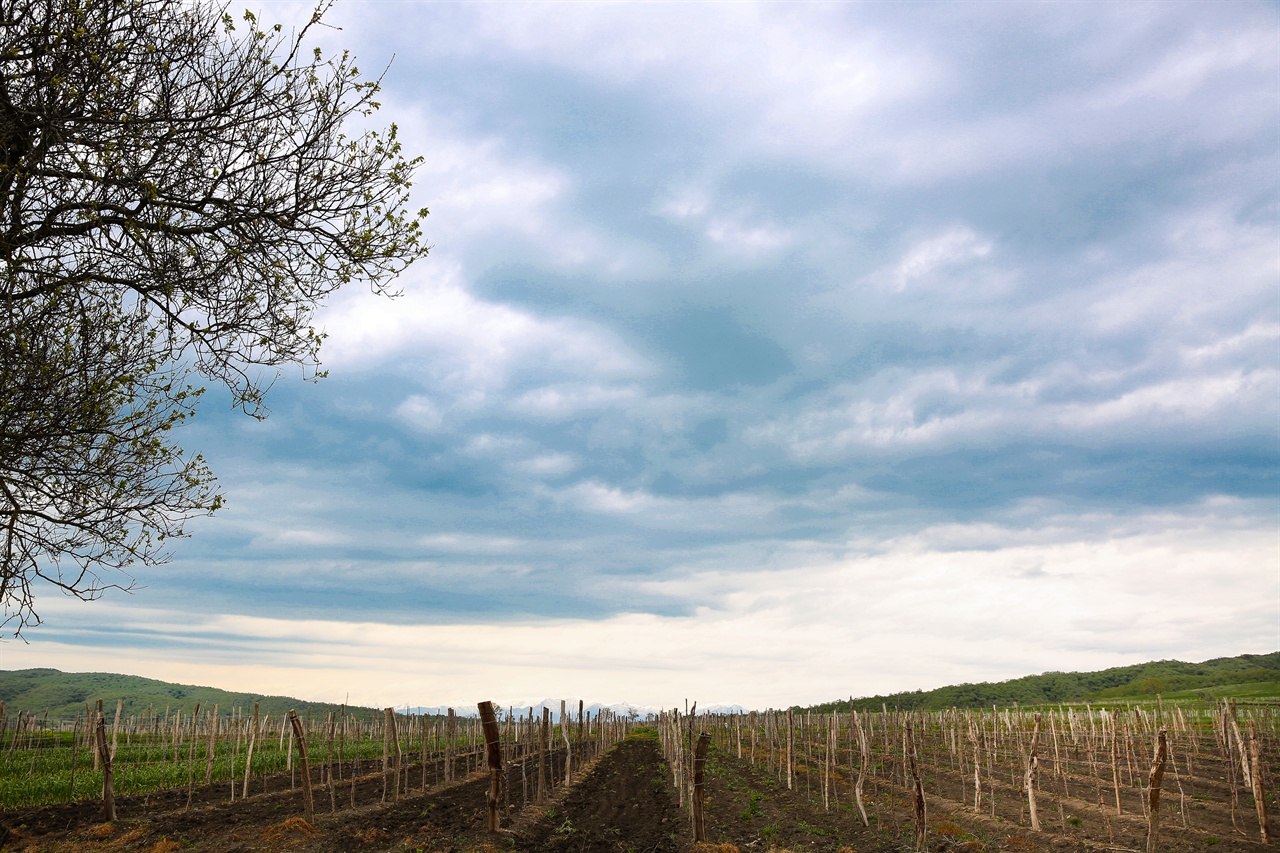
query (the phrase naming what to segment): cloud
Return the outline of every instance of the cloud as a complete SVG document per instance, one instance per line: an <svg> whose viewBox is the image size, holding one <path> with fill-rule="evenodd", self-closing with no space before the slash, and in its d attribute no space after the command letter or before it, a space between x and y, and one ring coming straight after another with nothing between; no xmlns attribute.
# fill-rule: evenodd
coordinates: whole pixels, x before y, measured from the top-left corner
<svg viewBox="0 0 1280 853"><path fill-rule="evenodd" d="M878 551L743 573L724 568L690 570L668 579L619 585L698 602L691 615L666 617L625 611L600 619L544 619L440 625L207 614L201 617L101 603L91 609L59 604L85 619L16 657L11 648L5 666L95 664L127 653L146 675L330 700L372 704L473 704L482 697L505 701L541 693L666 705L687 698L728 697L753 707L776 706L782 697L807 702L969 681L993 680L1052 669L1095 668L1175 655L1195 659L1271 648L1275 617L1267 597L1254 594L1280 555L1271 532L1245 528L1221 535L1207 506L1196 512L1147 517L1133 533L1124 519L1110 518L1086 527L1070 522L1054 536L1006 527L974 532L950 525L883 542ZM237 664L210 663L209 651L237 648ZM1228 639L1206 635L1226 618L1238 626Z"/></svg>
<svg viewBox="0 0 1280 853"><path fill-rule="evenodd" d="M396 121L408 155L423 154L413 202L428 206L431 255L405 273L399 300L344 289L320 314L330 378L315 387L281 379L265 424L225 415L213 390L189 435L221 477L229 508L196 524L170 570L140 573L148 589L104 608L157 673L171 640L194 672L366 692L372 702L399 702L384 685L403 682L413 705L560 693L664 702L690 695L772 704L1039 671L1266 650L1280 598L1273 579L1280 436L1280 285L1275 7L1244 3L1208 5L1193 17L1177 6L971 5L562 5L342 3L317 38L379 67L394 51L378 122ZM46 635L65 657L98 662L105 631L53 609ZM249 655L243 670L219 662L218 641L242 632Z"/></svg>

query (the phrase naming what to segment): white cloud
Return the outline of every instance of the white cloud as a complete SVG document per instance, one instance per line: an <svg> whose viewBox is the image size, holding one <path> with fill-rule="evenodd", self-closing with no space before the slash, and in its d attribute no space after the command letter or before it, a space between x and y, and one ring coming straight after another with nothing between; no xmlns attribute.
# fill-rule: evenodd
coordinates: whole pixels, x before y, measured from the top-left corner
<svg viewBox="0 0 1280 853"><path fill-rule="evenodd" d="M427 432L439 429L443 422L443 416L438 407L427 397L420 395L411 395L395 408L395 415L401 420L416 430Z"/></svg>
<svg viewBox="0 0 1280 853"><path fill-rule="evenodd" d="M561 694L666 706L685 698L719 696L756 708L1015 676L1054 669L1096 668L1171 657L1187 660L1274 649L1279 547L1272 529L1223 525L1212 506L1139 520L1140 533L1125 533L1123 519L1103 524L1064 517L1056 534L1036 537L1016 528L971 531L953 525L883 542L877 552L777 568L691 570L663 581L637 583L614 577L619 592L661 593L696 605L694 615L671 617L626 613L602 619L402 625L216 615L126 607L108 601L85 605L57 603L64 640L0 648L2 667L50 666L78 669L117 669L123 648L139 675L232 688L354 703L468 706L481 699ZM231 646L237 650L235 665L217 662ZM111 634L110 648L94 643L98 633Z"/></svg>
<svg viewBox="0 0 1280 853"><path fill-rule="evenodd" d="M410 271L404 296L394 300L347 296L330 308L324 317L330 337L324 345L325 361L336 369L351 370L395 360L400 374L410 365L421 365L419 382L475 402L484 401L484 391L501 389L514 371L531 368L574 375L617 377L643 375L649 368L610 331L587 321L568 318L543 318L507 305L482 300L469 293L461 268L430 259Z"/></svg>
<svg viewBox="0 0 1280 853"><path fill-rule="evenodd" d="M906 252L890 276L891 288L900 291L940 270L970 261L985 258L992 253L993 246L991 242L982 238L971 229L964 226L955 226L938 235L919 242Z"/></svg>
<svg viewBox="0 0 1280 853"><path fill-rule="evenodd" d="M540 477L562 477L574 471L578 466L578 461L573 455L564 453L543 453L515 464L517 469L527 474Z"/></svg>

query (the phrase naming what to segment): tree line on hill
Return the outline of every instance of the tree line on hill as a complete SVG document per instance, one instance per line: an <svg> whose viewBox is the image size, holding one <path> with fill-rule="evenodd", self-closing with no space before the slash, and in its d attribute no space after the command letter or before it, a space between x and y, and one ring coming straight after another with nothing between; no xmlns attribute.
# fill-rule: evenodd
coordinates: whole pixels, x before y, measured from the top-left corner
<svg viewBox="0 0 1280 853"><path fill-rule="evenodd" d="M1145 697L1154 700L1157 695L1193 691L1205 691L1225 685L1280 683L1280 651L1259 655L1249 654L1194 663L1171 660L1157 661L1090 672L1049 672L996 683L965 683L924 691L920 690L827 702L804 709L818 714L838 710L878 711L885 707L904 710L942 710L948 708L975 708L995 706L1051 704L1055 703Z"/></svg>

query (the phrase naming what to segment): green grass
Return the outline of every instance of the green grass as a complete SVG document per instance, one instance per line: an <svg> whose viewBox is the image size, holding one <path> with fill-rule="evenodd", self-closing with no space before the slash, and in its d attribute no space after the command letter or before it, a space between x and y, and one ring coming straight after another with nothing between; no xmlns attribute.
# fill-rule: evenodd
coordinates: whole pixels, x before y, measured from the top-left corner
<svg viewBox="0 0 1280 853"><path fill-rule="evenodd" d="M100 797L104 776L92 770L92 754L85 746L73 747L71 732L37 732L29 749L25 734L20 736L20 747L11 751L12 731L0 740L0 809L24 807ZM197 786L203 785L207 765L206 740L199 736L192 752L189 740L178 747L177 754L158 739L120 734L113 766L113 788L118 796L186 786L190 777ZM261 791L261 776L285 772L289 761L289 739L281 745L279 730L268 732L254 745L251 791ZM237 779L237 796L244 777L247 751L244 741L237 748L233 739L220 738L216 747L212 783L225 785L229 797L232 778ZM339 742L335 737L332 760L348 766L357 759L364 773L381 760L382 740L379 733L375 737L345 738L339 755ZM309 745L309 761L313 768L326 763L330 752L327 739L315 738ZM407 761L420 756L421 740L412 739L406 752ZM428 751L437 755L444 751L442 740L428 740ZM299 760L295 749L293 760L296 769ZM75 767L73 791L72 787L72 763ZM458 748L467 749L465 740Z"/></svg>

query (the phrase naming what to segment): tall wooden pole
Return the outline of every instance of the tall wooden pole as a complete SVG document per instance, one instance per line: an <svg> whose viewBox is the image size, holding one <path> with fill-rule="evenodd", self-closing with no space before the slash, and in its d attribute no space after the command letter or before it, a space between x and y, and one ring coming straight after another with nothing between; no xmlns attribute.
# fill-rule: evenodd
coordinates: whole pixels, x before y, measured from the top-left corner
<svg viewBox="0 0 1280 853"><path fill-rule="evenodd" d="M104 716L99 712L97 716L95 733L96 737L96 751L103 774L103 790L102 799L104 820L110 822L116 820L116 811L113 788L112 759L106 733Z"/></svg>
<svg viewBox="0 0 1280 853"><path fill-rule="evenodd" d="M1036 796L1035 792L1038 772L1038 744L1040 732L1041 714L1036 714L1034 718L1034 726L1025 776L1025 783L1032 831L1037 831L1041 830L1038 814Z"/></svg>
<svg viewBox="0 0 1280 853"><path fill-rule="evenodd" d="M916 848L922 853L927 850L927 813L925 797L921 778L919 774L915 740L909 716L904 718L904 726L908 767L913 784L913 800L916 829Z"/></svg>
<svg viewBox="0 0 1280 853"><path fill-rule="evenodd" d="M711 738L710 734L704 731L700 733L696 743L693 758L693 786L691 802L692 806L694 841L699 842L707 841L706 836L703 802L704 802L704 775L707 753Z"/></svg>
<svg viewBox="0 0 1280 853"><path fill-rule="evenodd" d="M1250 777L1259 825L1261 842L1268 845L1270 841L1269 826L1262 775L1261 749L1255 720L1249 719L1249 737Z"/></svg>
<svg viewBox="0 0 1280 853"><path fill-rule="evenodd" d="M302 779L305 816L307 823L314 823L314 807L305 736L301 722L295 710L290 709L288 716L298 748Z"/></svg>
<svg viewBox="0 0 1280 853"><path fill-rule="evenodd" d="M487 827L490 832L498 832L500 828L500 820L499 807L502 790L502 755L499 728L494 707L491 702L485 701L478 704L486 747L487 763L491 776L487 799L488 818Z"/></svg>
<svg viewBox="0 0 1280 853"><path fill-rule="evenodd" d="M1167 758L1167 743L1165 730L1161 729L1157 734L1152 767L1150 771L1148 782L1148 824L1147 853L1155 853L1158 849L1160 806L1160 798L1163 775Z"/></svg>

